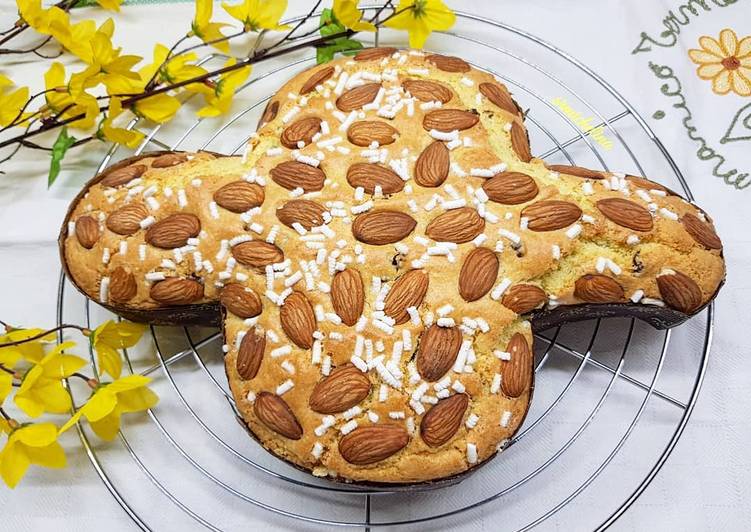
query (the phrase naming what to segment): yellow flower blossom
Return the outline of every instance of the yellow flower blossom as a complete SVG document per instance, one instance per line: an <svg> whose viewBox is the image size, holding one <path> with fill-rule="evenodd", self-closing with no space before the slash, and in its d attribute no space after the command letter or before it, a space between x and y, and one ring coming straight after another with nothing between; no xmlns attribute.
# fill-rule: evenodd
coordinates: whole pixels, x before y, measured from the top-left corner
<svg viewBox="0 0 751 532"><path fill-rule="evenodd" d="M66 76L64 66L58 62L53 62L45 75L45 87L48 91L45 96L49 109L56 113L62 112L61 117L63 119L83 114L83 118L68 125L73 128L88 130L94 125L99 114L99 104L95 97L85 92L84 88L90 84L83 73L73 74L70 81L66 83Z"/></svg>
<svg viewBox="0 0 751 532"><path fill-rule="evenodd" d="M112 10L114 11L119 12L119 8L123 0L96 0L97 4L106 9Z"/></svg>
<svg viewBox="0 0 751 532"><path fill-rule="evenodd" d="M142 140L144 136L141 132L113 126L114 121L123 111L120 98L112 97L110 100L107 115L101 125L100 131L101 137L113 142L132 148L136 148Z"/></svg>
<svg viewBox="0 0 751 532"><path fill-rule="evenodd" d="M191 25L191 33L199 38L204 42L216 40L225 37L220 29L228 24L211 22L213 11L213 0L196 0L196 9L195 16ZM223 41L213 44L214 47L225 53L229 53L229 45L227 41Z"/></svg>
<svg viewBox="0 0 751 532"><path fill-rule="evenodd" d="M712 90L716 93L722 95L733 92L741 96L751 96L751 35L739 40L737 34L731 29L724 29L720 32L719 39L714 39L708 36L700 36L699 43L702 49L691 49L688 53L692 61L698 65L697 73L700 78L712 81Z"/></svg>
<svg viewBox="0 0 751 532"><path fill-rule="evenodd" d="M358 0L334 0L333 11L336 19L346 27L355 31L375 31L376 27L371 23L363 20L363 14L358 8Z"/></svg>
<svg viewBox="0 0 751 532"><path fill-rule="evenodd" d="M455 22L456 18L454 13L440 0L401 0L395 11L397 15L385 22L386 26L396 29L409 31L409 43L411 48L422 48L427 38L432 31L449 29Z"/></svg>
<svg viewBox="0 0 751 532"><path fill-rule="evenodd" d="M176 83L200 76L207 73L206 69L197 65L193 64L198 58L197 54L193 52L175 55L167 61L169 50L164 44L157 44L154 49L153 56L153 62L139 71L140 76L147 82L158 69L162 81L169 83ZM197 85L201 87L197 91L211 90L201 83L187 85L187 88Z"/></svg>
<svg viewBox="0 0 751 532"><path fill-rule="evenodd" d="M82 358L76 356L63 354L64 350L74 346L74 342L66 342L57 346L40 361L27 371L22 380L21 385L14 397L15 404L28 415L35 418L46 412L57 413L64 413L70 410L71 402L69 394L63 387L61 379L68 377L86 364Z"/></svg>
<svg viewBox="0 0 751 532"><path fill-rule="evenodd" d="M55 337L55 333L50 333L44 337L14 346L0 347L0 363L6 367L10 368L14 367L18 360L22 358L30 362L37 363L45 356L43 343L54 341ZM0 345L27 339L38 335L46 331L40 328L26 329L17 328L19 329L13 329L0 336Z"/></svg>
<svg viewBox="0 0 751 532"><path fill-rule="evenodd" d="M50 468L63 468L67 464L62 446L57 441L58 433L57 428L53 423L30 424L13 429L6 423L4 428L5 432L10 432L6 443L0 454L0 475L5 483L12 489L16 486L32 464Z"/></svg>
<svg viewBox="0 0 751 532"><path fill-rule="evenodd" d="M197 112L198 116L205 117L217 116L227 112L231 106L232 100L236 90L247 78L251 72L251 66L246 66L221 75L217 82L213 92L205 95L206 105ZM236 64L236 58L231 58L224 65L225 68Z"/></svg>
<svg viewBox="0 0 751 532"><path fill-rule="evenodd" d="M244 0L240 3L233 6L223 1L222 6L228 14L242 23L245 31L273 30L278 31L288 29L289 25L280 25L279 22L287 8L287 0Z"/></svg>
<svg viewBox="0 0 751 532"><path fill-rule="evenodd" d="M0 407L12 390L13 376L12 374L2 370L0 370Z"/></svg>
<svg viewBox="0 0 751 532"><path fill-rule="evenodd" d="M133 109L137 114L154 122L159 123L163 123L168 121L176 114L180 107L180 101L176 98L167 94L162 93L146 98L135 103Z"/></svg>
<svg viewBox="0 0 751 532"><path fill-rule="evenodd" d="M20 87L13 91L4 92L0 92L0 127L4 127L12 123L18 118L23 118L19 114L28 100L29 95L29 91L28 87Z"/></svg>
<svg viewBox="0 0 751 532"><path fill-rule="evenodd" d="M122 366L122 359L118 350L135 346L146 330L146 326L126 321L118 322L108 320L95 329L90 336L91 345L96 352L100 375L105 372L114 378L120 377Z"/></svg>
<svg viewBox="0 0 751 532"><path fill-rule="evenodd" d="M147 377L139 375L129 375L107 384L102 384L85 404L60 429L61 433L73 426L82 416L86 418L94 431L99 437L105 440L113 440L120 429L120 418L123 413L137 412L149 409L156 405L158 401L158 396L145 386L152 380Z"/></svg>

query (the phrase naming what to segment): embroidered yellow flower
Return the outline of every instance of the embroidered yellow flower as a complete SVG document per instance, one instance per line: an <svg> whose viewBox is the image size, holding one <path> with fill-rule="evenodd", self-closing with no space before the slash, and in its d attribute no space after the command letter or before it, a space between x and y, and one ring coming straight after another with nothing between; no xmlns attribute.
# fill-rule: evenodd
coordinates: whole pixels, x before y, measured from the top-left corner
<svg viewBox="0 0 751 532"><path fill-rule="evenodd" d="M207 42L223 38L224 36L220 29L228 24L211 22L213 11L213 0L196 0L196 7L195 16L191 25L191 33L200 38L203 42ZM225 53L229 53L229 45L227 41L223 41L213 44L214 47Z"/></svg>
<svg viewBox="0 0 751 532"><path fill-rule="evenodd" d="M363 20L363 14L358 8L358 0L334 0L333 11L336 19L346 27L355 31L375 31L376 27L371 23Z"/></svg>
<svg viewBox="0 0 751 532"><path fill-rule="evenodd" d="M223 2L222 6L228 14L242 23L245 31L274 30L278 31L288 29L289 25L280 25L279 22L287 8L287 0L243 0L241 3L233 5Z"/></svg>
<svg viewBox="0 0 751 532"><path fill-rule="evenodd" d="M63 449L57 441L58 432L56 426L51 423L32 424L24 425L14 429L6 422L2 427L4 431L9 433L8 439L0 454L0 475L8 487L13 488L17 485L32 464L50 468L62 468L66 466L66 461Z"/></svg>
<svg viewBox="0 0 751 532"><path fill-rule="evenodd" d="M712 81L712 91L723 96L731 91L741 96L751 96L751 35L739 40L737 34L731 29L725 29L720 32L719 39L714 39L708 36L703 36L699 39L700 49L692 49L688 51L689 56L694 63L698 64L697 73L700 78Z"/></svg>
<svg viewBox="0 0 751 532"><path fill-rule="evenodd" d="M37 363L45 356L43 343L54 341L55 337L55 333L50 333L44 337L18 345L5 347L0 347L0 363L6 367L10 368L14 367L18 360L22 358L30 362ZM46 331L40 328L26 329L17 328L19 329L13 329L0 336L0 345L27 339L38 335Z"/></svg>
<svg viewBox="0 0 751 532"><path fill-rule="evenodd" d="M45 412L58 413L67 413L71 407L71 402L69 394L62 385L61 379L68 377L85 365L85 361L80 357L63 354L64 350L74 347L74 342L65 342L57 346L40 361L27 371L14 397L15 404L30 417L37 418Z"/></svg>
<svg viewBox="0 0 751 532"><path fill-rule="evenodd" d="M99 437L105 440L113 440L120 429L120 418L123 413L137 412L149 409L156 405L159 399L157 395L145 386L152 380L140 375L130 375L107 384L101 384L88 401L60 429L61 433L73 426L82 416L86 418L94 431Z"/></svg>
<svg viewBox="0 0 751 532"><path fill-rule="evenodd" d="M231 105L234 94L237 89L247 78L251 72L251 67L247 66L221 75L216 84L213 92L205 95L206 105L197 112L198 116L205 117L217 116L227 112ZM230 58L224 65L224 67L231 66L237 63L235 58Z"/></svg>
<svg viewBox="0 0 751 532"><path fill-rule="evenodd" d="M144 325L125 321L119 322L108 320L93 331L90 337L91 345L96 352L100 375L105 372L114 378L119 378L122 370L122 359L118 349L133 347L139 341L146 329Z"/></svg>
<svg viewBox="0 0 751 532"><path fill-rule="evenodd" d="M449 29L455 22L456 18L454 13L440 0L401 0L395 11L396 15L384 23L386 26L396 29L409 31L409 43L411 48L422 48L427 38L432 31Z"/></svg>

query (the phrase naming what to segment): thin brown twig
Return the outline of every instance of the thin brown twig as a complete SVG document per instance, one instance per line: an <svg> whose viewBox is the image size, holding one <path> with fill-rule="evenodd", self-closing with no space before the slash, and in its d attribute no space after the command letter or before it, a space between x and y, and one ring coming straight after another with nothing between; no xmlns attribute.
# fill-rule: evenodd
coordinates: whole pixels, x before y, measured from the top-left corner
<svg viewBox="0 0 751 532"><path fill-rule="evenodd" d="M0 348L14 346L19 345L43 338L48 335L62 330L69 329L75 329L85 333L90 332L87 328L72 324L64 324L43 332L28 338L16 341L4 343L0 343Z"/></svg>
<svg viewBox="0 0 751 532"><path fill-rule="evenodd" d="M1 406L0 409L0 415L8 422L12 421L12 419Z"/></svg>

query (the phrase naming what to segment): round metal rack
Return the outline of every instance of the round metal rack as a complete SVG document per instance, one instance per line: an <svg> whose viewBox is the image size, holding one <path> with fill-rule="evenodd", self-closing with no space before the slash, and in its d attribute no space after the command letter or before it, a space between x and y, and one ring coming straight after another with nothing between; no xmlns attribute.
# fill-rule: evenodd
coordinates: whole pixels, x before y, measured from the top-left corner
<svg viewBox="0 0 751 532"><path fill-rule="evenodd" d="M76 428L89 459L110 493L136 525L144 530L204 527L213 530L248 528L248 523L299 529L452 526L459 528L485 525L494 530L529 530L545 522L567 529L604 529L621 516L642 494L667 460L687 424L703 381L711 339L713 307L673 331L657 331L632 319L595 320L536 333L536 392L524 426L502 454L458 485L434 490L365 489L314 478L272 458L232 420L235 407L224 376L220 333L211 329L151 327L153 346L125 354L129 371L151 376L162 401L143 418L126 421L117 443L100 447L84 423ZM692 198L689 188L671 156L630 103L591 69L544 40L509 25L460 11L455 29L429 39L427 50L458 55L503 80L527 112L527 122L536 155L549 161L615 169L651 176ZM173 124L144 131L146 138L135 154L151 149L205 149L227 153L241 153L268 98L285 80L316 62L309 51L257 66L251 80L239 92L237 104L244 109L223 122L185 118L185 129ZM97 324L107 313L78 294L61 274L58 297L58 321ZM571 109L588 116L610 141L608 145L578 129ZM379 29L374 42L404 47L404 36ZM113 146L96 171L105 168L118 153ZM223 60L214 55L203 58L209 65ZM74 400L81 401L84 395L73 389ZM128 127L141 127L135 118Z"/></svg>

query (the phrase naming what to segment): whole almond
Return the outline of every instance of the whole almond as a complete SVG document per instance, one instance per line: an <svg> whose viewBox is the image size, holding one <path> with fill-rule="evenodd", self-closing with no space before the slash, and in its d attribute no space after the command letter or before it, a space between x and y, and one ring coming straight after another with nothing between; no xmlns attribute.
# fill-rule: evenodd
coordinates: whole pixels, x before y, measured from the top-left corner
<svg viewBox="0 0 751 532"><path fill-rule="evenodd" d="M397 325L405 323L411 318L406 309L413 306L418 308L422 303L428 289L429 283L429 275L426 271L419 269L408 271L399 277L393 284L384 301L384 311L386 315L394 319Z"/></svg>
<svg viewBox="0 0 751 532"><path fill-rule="evenodd" d="M456 433L460 427L469 402L469 397L464 393L460 393L438 401L424 416L420 425L420 431L422 439L428 445L432 447L438 447L448 442Z"/></svg>
<svg viewBox="0 0 751 532"><path fill-rule="evenodd" d="M626 175L626 179L629 183L637 188L648 190L658 190L664 192L669 195L676 195L676 193L664 186L660 184L644 178L642 177L631 175Z"/></svg>
<svg viewBox="0 0 751 532"><path fill-rule="evenodd" d="M242 319L252 318L260 314L262 310L262 303L258 295L251 289L243 286L237 283L231 283L224 286L221 291L220 298L221 304L229 311L233 314Z"/></svg>
<svg viewBox="0 0 751 532"><path fill-rule="evenodd" d="M280 309L280 322L284 331L292 342L304 349L308 349L312 347L313 343L313 333L315 332L317 324L313 308L307 297L301 292L295 291L287 297Z"/></svg>
<svg viewBox="0 0 751 532"><path fill-rule="evenodd" d="M204 294L204 285L193 279L176 277L172 277L156 283L150 288L150 297L154 300L167 305L187 305L203 298Z"/></svg>
<svg viewBox="0 0 751 532"><path fill-rule="evenodd" d="M512 114L517 115L521 114L519 109L505 87L499 84L490 82L482 82L479 86L480 93L498 107Z"/></svg>
<svg viewBox="0 0 751 532"><path fill-rule="evenodd" d="M196 215L185 213L175 213L149 227L146 233L145 238L146 242L155 247L163 249L172 249L185 246L189 238L197 237L201 229L200 219Z"/></svg>
<svg viewBox="0 0 751 532"><path fill-rule="evenodd" d="M260 206L263 202L265 198L264 189L260 185L242 180L238 180L227 184L218 189L213 196L214 201L220 206L234 213L243 213L254 207Z"/></svg>
<svg viewBox="0 0 751 532"><path fill-rule="evenodd" d="M334 75L335 70L333 66L329 66L321 69L312 74L300 89L300 94L304 95L314 90L319 85L321 85Z"/></svg>
<svg viewBox="0 0 751 532"><path fill-rule="evenodd" d="M373 163L353 163L347 171L347 182L354 188L363 187L366 193L370 194L374 194L376 186L380 186L383 194L393 194L401 191L404 187L404 181L392 170L381 165Z"/></svg>
<svg viewBox="0 0 751 532"><path fill-rule="evenodd" d="M360 274L356 269L348 268L337 273L332 279L330 295L333 308L336 313L346 325L353 326L358 320L362 314L364 305L364 291L363 282Z"/></svg>
<svg viewBox="0 0 751 532"><path fill-rule="evenodd" d="M375 48L366 48L356 53L353 59L358 62L376 60L380 60L385 57L389 57L394 54L397 50L396 48L388 47L377 47Z"/></svg>
<svg viewBox="0 0 751 532"><path fill-rule="evenodd" d="M532 157L528 134L526 128L515 121L514 120L510 132L510 136L512 147L514 151L522 162L527 162L531 161Z"/></svg>
<svg viewBox="0 0 751 532"><path fill-rule="evenodd" d="M499 203L506 205L515 205L527 202L535 198L539 191L537 184L533 178L525 174L517 172L502 172L489 179L483 183L482 187L490 200Z"/></svg>
<svg viewBox="0 0 751 532"><path fill-rule="evenodd" d="M132 299L137 294L137 285L133 274L121 266L119 266L110 273L109 298L112 302L124 303Z"/></svg>
<svg viewBox="0 0 751 532"><path fill-rule="evenodd" d="M357 216L352 224L352 231L355 238L361 242L372 245L383 245L398 242L410 234L416 226L416 221L409 215L400 211L381 209L383 210L373 210Z"/></svg>
<svg viewBox="0 0 751 532"><path fill-rule="evenodd" d="M317 383L312 392L309 401L310 408L315 412L326 414L334 414L343 412L363 401L370 394L371 384L367 374L362 372L353 365L348 363L333 370L330 375Z"/></svg>
<svg viewBox="0 0 751 532"><path fill-rule="evenodd" d="M284 259L284 254L280 248L273 244L262 241L255 241L243 242L232 247L232 255L240 264L251 267L258 268L263 268L268 265L282 262Z"/></svg>
<svg viewBox="0 0 751 532"><path fill-rule="evenodd" d="M250 380L256 377L264 357L266 342L266 337L264 333L260 332L253 328L244 335L239 348L236 360L236 368L239 375L243 380Z"/></svg>
<svg viewBox="0 0 751 532"><path fill-rule="evenodd" d="M293 190L297 188L301 188L306 192L318 191L322 189L326 176L322 169L297 161L284 161L269 171L273 181L282 187L288 190Z"/></svg>
<svg viewBox="0 0 751 532"><path fill-rule="evenodd" d="M257 130L259 129L276 118L279 108L279 100L271 100L267 105L257 125Z"/></svg>
<svg viewBox="0 0 751 532"><path fill-rule="evenodd" d="M361 109L365 105L371 103L376 97L381 87L381 83L368 83L349 90L340 95L336 101L336 107L343 112L348 112Z"/></svg>
<svg viewBox="0 0 751 532"><path fill-rule="evenodd" d="M430 54L425 59L435 65L440 70L455 73L462 73L470 71L471 68L468 62L456 57L436 54Z"/></svg>
<svg viewBox="0 0 751 532"><path fill-rule="evenodd" d="M499 260L495 252L485 247L477 247L468 254L462 266L460 273L458 282L460 295L468 302L478 300L491 290L496 280L499 268Z"/></svg>
<svg viewBox="0 0 751 532"><path fill-rule="evenodd" d="M148 216L149 212L146 206L142 203L130 203L112 212L108 217L106 221L106 225L109 230L120 235L130 235L135 233L141 229L140 222Z"/></svg>
<svg viewBox="0 0 751 532"><path fill-rule="evenodd" d="M470 111L455 109L437 109L427 113L424 117L423 122L424 129L428 131L433 130L444 132L450 132L456 130L466 130L476 125L479 121L479 115Z"/></svg>
<svg viewBox="0 0 751 532"><path fill-rule="evenodd" d="M602 214L610 220L618 225L637 231L650 231L653 226L653 220L649 211L638 204L632 201L622 198L608 198L597 201L596 205Z"/></svg>
<svg viewBox="0 0 751 532"><path fill-rule="evenodd" d="M339 451L344 460L355 465L366 465L379 462L397 453L409 443L409 435L405 428L397 425L385 424L378 424L357 428L343 437L339 443Z"/></svg>
<svg viewBox="0 0 751 532"><path fill-rule="evenodd" d="M455 361L462 343L462 331L457 327L440 327L436 325L432 325L424 330L420 338L415 361L418 374L431 383L439 380L451 369Z"/></svg>
<svg viewBox="0 0 751 532"><path fill-rule="evenodd" d="M427 226L425 231L427 236L436 241L444 242L465 243L472 240L484 231L485 225L485 221L474 208L468 207L463 207L456 209L452 209L434 218Z"/></svg>
<svg viewBox="0 0 751 532"><path fill-rule="evenodd" d="M313 227L318 227L324 224L323 214L326 212L326 208L314 201L310 200L290 200L281 207L276 210L276 216L282 223L290 227L295 223L300 223L305 229L309 230Z"/></svg>
<svg viewBox="0 0 751 532"><path fill-rule="evenodd" d="M152 160L151 165L152 168L165 168L172 167L187 161L187 153L182 153L174 152L172 153L167 153L159 156Z"/></svg>
<svg viewBox="0 0 751 532"><path fill-rule="evenodd" d="M521 333L515 333L510 340L506 348L506 352L510 353L510 360L506 361L501 360L501 373L502 377L501 386L502 393L508 397L517 398L531 388L533 373L533 355L527 340Z"/></svg>
<svg viewBox="0 0 751 532"><path fill-rule="evenodd" d="M414 97L422 101L438 101L442 103L447 103L452 99L453 95L452 91L443 84L433 81L414 79L409 79L402 82L402 87Z"/></svg>
<svg viewBox="0 0 751 532"><path fill-rule="evenodd" d="M85 215L78 218L75 223L75 235L80 245L87 249L91 249L97 242L100 236L100 231L99 224L92 216Z"/></svg>
<svg viewBox="0 0 751 532"><path fill-rule="evenodd" d="M671 270L667 273L662 273L657 276L657 283L659 291L665 303L670 307L686 314L690 314L700 307L703 300L702 291L696 282L686 275L678 271Z"/></svg>
<svg viewBox="0 0 751 532"><path fill-rule="evenodd" d="M382 146L392 144L399 137L399 132L391 125L381 121L371 120L373 121L358 121L353 123L347 131L347 137L350 143L359 146L366 147L375 142Z"/></svg>
<svg viewBox="0 0 751 532"><path fill-rule="evenodd" d="M502 297L501 303L506 307L518 314L525 314L543 305L547 300L547 296L544 290L537 286L529 284L517 284L508 289Z"/></svg>
<svg viewBox="0 0 751 532"><path fill-rule="evenodd" d="M257 394L254 404L254 412L256 416L266 427L282 436L294 440L299 440L302 436L303 430L296 417L286 402L280 397L272 393L264 391Z"/></svg>
<svg viewBox="0 0 751 532"><path fill-rule="evenodd" d="M415 165L415 181L420 185L426 187L437 187L443 184L448 176L450 165L450 159L449 150L442 141L434 141L424 149L418 158Z"/></svg>
<svg viewBox="0 0 751 532"><path fill-rule="evenodd" d="M682 217L681 221L684 228L696 242L708 249L722 249L722 244L714 229L710 224L703 221L693 214L687 213Z"/></svg>
<svg viewBox="0 0 751 532"><path fill-rule="evenodd" d="M106 175L100 182L101 185L108 187L118 187L126 184L134 179L139 178L146 171L147 167L142 164L136 164L114 170L106 174Z"/></svg>
<svg viewBox="0 0 751 532"><path fill-rule="evenodd" d="M581 216L582 212L578 205L569 202L557 200L547 200L533 203L525 207L521 212L521 216L528 219L527 229L538 232L544 232L556 230L564 228L576 222Z"/></svg>
<svg viewBox="0 0 751 532"><path fill-rule="evenodd" d="M285 128L280 137L280 141L282 145L290 149L299 149L298 142L302 141L306 145L310 144L314 136L320 132L322 120L318 117L311 116L299 119Z"/></svg>
<svg viewBox="0 0 751 532"><path fill-rule="evenodd" d="M619 283L610 277L598 274L588 274L577 279L575 283L574 296L581 301L593 303L605 303L622 301L624 298L624 293L623 289Z"/></svg>
<svg viewBox="0 0 751 532"><path fill-rule="evenodd" d="M552 171L583 178L594 179L605 179L606 175L600 171L592 170L577 166L565 165L547 165L547 168Z"/></svg>

